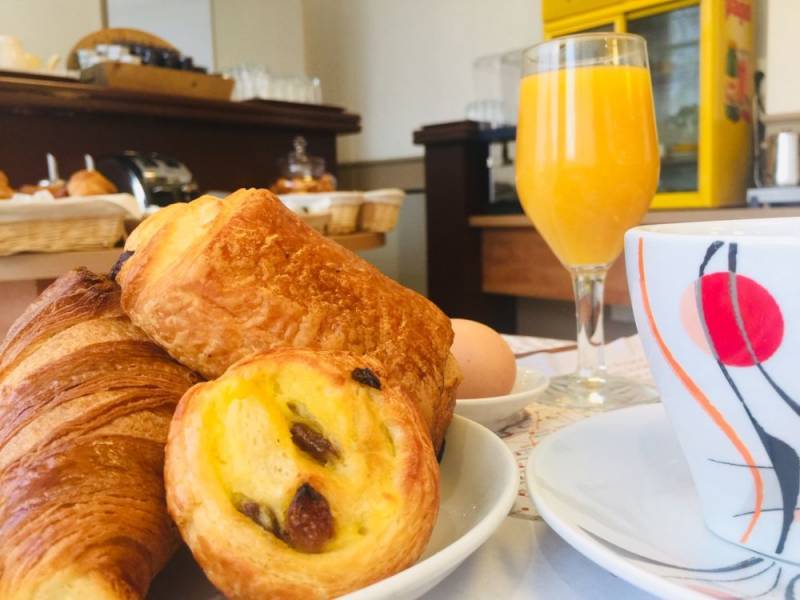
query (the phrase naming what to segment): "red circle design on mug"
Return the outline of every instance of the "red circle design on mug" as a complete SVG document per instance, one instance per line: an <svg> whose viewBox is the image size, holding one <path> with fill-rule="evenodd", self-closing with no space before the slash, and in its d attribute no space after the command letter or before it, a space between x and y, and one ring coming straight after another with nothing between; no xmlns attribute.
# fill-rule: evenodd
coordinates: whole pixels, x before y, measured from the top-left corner
<svg viewBox="0 0 800 600"><path fill-rule="evenodd" d="M725 365L745 367L754 365L768 360L780 346L784 330L784 321L779 305L767 289L751 278L732 272L716 272L702 276L699 281L702 312L702 321L717 358ZM693 315L687 315L683 304L682 319L692 338L697 340L696 336L691 334L690 324L694 322Z"/></svg>

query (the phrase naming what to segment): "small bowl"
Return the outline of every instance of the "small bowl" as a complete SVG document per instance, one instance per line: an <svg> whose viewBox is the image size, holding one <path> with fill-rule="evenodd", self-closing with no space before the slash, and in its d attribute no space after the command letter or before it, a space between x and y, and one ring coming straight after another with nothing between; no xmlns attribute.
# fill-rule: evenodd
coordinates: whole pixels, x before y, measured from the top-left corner
<svg viewBox="0 0 800 600"><path fill-rule="evenodd" d="M512 391L507 395L483 398L461 399L456 401L455 413L475 421L495 431L503 428L520 420L522 410L534 401L538 395L545 391L549 384L549 378L538 371L518 366L516 378Z"/></svg>

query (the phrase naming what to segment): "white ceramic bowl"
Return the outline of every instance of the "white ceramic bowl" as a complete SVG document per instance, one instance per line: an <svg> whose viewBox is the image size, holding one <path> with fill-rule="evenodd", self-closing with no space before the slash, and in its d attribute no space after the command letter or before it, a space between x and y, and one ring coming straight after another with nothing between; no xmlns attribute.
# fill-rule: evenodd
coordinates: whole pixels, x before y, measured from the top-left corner
<svg viewBox="0 0 800 600"><path fill-rule="evenodd" d="M690 467L708 528L721 537L756 551L795 562L800 561L800 524L795 517L800 485L800 279L797 275L800 261L800 217L674 224L638 227L625 233L626 264L632 303L641 340L662 399Z"/></svg>
<svg viewBox="0 0 800 600"><path fill-rule="evenodd" d="M348 595L349 600L415 599L426 593L454 570L489 538L507 516L518 492L519 474L514 456L502 440L486 428L469 420L455 416L447 432L444 456L442 461L440 486L441 502L438 518L426 551L416 564L395 575ZM148 596L149 600L164 600L176 598L193 598L199 600L222 600L222 596L208 581L184 547L170 562L154 581Z"/></svg>
<svg viewBox="0 0 800 600"><path fill-rule="evenodd" d="M549 384L549 378L535 370L518 366L515 382L511 392L503 396L457 400L455 410L457 414L473 420L496 431L519 420L521 411L535 400L538 395L545 391Z"/></svg>

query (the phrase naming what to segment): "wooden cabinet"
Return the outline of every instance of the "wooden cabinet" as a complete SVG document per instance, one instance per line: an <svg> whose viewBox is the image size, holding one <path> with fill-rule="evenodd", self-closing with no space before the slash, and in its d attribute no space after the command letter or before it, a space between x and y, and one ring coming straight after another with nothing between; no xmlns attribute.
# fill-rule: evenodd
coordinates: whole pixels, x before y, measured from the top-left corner
<svg viewBox="0 0 800 600"><path fill-rule="evenodd" d="M310 153L322 156L331 170L336 173L336 136L360 131L360 118L340 108L273 101L237 102L211 100L111 89L85 83L4 76L0 73L0 131L4 135L0 148L0 168L7 173L13 185L36 182L46 176L45 152L53 152L59 161L61 175L66 176L83 166L83 154L117 154L126 150L155 151L177 158L189 167L202 190L234 190L242 186L267 187L280 175L277 161L291 150L293 137L305 135Z"/></svg>

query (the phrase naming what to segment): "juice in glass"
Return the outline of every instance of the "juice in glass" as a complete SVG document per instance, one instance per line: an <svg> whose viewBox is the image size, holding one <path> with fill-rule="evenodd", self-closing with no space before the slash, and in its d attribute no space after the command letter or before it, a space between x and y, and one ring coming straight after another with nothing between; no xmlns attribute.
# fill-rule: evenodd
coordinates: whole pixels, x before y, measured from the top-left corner
<svg viewBox="0 0 800 600"><path fill-rule="evenodd" d="M649 72L646 67L597 65L555 69L525 76L521 81L516 153L516 185L525 212L561 262L568 266L609 265L621 253L624 231L640 223L656 191L660 163Z"/></svg>

